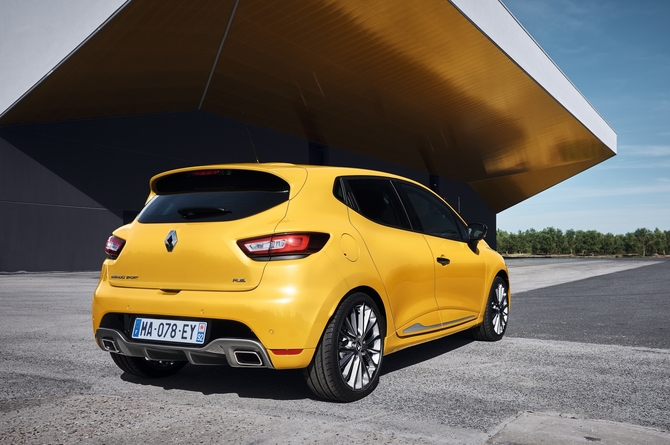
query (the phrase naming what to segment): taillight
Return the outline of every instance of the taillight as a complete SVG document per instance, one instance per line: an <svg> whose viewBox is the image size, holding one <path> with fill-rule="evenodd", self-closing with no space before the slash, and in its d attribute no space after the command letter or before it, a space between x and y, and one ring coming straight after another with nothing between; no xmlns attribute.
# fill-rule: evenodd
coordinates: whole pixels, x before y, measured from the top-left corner
<svg viewBox="0 0 670 445"><path fill-rule="evenodd" d="M252 259L263 260L267 260L271 258L280 259L295 259L304 257L317 252L323 248L329 238L329 234L319 233L289 233L287 234L278 234L240 240L237 243L244 253Z"/></svg>
<svg viewBox="0 0 670 445"><path fill-rule="evenodd" d="M109 259L116 259L125 245L125 240L122 239L115 236L110 236L107 241L105 248L105 252Z"/></svg>
<svg viewBox="0 0 670 445"><path fill-rule="evenodd" d="M196 171L192 171L187 173L187 176L202 176L217 175L221 172L218 170L200 170Z"/></svg>

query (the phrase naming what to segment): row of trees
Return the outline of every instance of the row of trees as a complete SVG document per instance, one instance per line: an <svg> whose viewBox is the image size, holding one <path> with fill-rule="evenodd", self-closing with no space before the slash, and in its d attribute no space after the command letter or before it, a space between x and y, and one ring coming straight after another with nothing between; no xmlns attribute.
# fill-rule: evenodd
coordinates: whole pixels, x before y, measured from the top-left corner
<svg viewBox="0 0 670 445"><path fill-rule="evenodd" d="M645 228L641 228L623 235L609 233L603 234L594 230L583 231L579 230L561 230L551 227L538 231L533 229L511 233L501 230L497 231L497 251L504 254L525 254L548 255L555 254L578 255L636 255L640 256L663 255L670 252L670 231L662 231L657 228L653 231Z"/></svg>

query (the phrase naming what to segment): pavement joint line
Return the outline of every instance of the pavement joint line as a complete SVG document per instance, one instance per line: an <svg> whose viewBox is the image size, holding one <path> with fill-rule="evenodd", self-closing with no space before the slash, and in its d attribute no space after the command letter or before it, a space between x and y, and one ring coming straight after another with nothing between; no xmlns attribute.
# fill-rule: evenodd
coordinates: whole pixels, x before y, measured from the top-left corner
<svg viewBox="0 0 670 445"><path fill-rule="evenodd" d="M629 445L638 444L642 445L670 443L670 436L666 430L653 427L648 427L627 423L588 417L583 415L560 412L542 412L524 411L511 421L507 422L494 434L489 439L486 444L503 444L529 443L522 441L531 437L539 443L573 444L578 436L587 441L601 442L605 444L625 444Z"/></svg>
<svg viewBox="0 0 670 445"><path fill-rule="evenodd" d="M396 414L408 411L410 408L414 408L414 406L410 406L412 407L407 407L399 410L395 410L385 411L385 412L370 416L359 418L349 420L333 425L336 426L342 426L350 424L358 424L364 421L383 418L383 417L387 417Z"/></svg>
<svg viewBox="0 0 670 445"><path fill-rule="evenodd" d="M508 425L520 418L524 414L532 411L522 411L517 412L516 414L505 419L489 431L486 431L490 438L494 437L494 436L507 428Z"/></svg>

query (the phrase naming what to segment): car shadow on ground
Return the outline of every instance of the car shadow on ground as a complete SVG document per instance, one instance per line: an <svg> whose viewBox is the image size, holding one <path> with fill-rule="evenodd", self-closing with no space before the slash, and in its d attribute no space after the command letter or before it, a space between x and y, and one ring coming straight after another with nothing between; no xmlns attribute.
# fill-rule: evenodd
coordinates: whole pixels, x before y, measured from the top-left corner
<svg viewBox="0 0 670 445"><path fill-rule="evenodd" d="M304 380L302 370L281 370L242 368L234 368L227 366L195 366L189 364L177 374L166 378L156 379L141 378L125 373L121 375L121 379L129 383L161 387L167 390L179 390L197 392L207 395L220 394L236 394L240 397L279 400L293 400L313 398Z"/></svg>
<svg viewBox="0 0 670 445"><path fill-rule="evenodd" d="M475 341L471 335L467 333L459 333L405 349L384 357L381 375L387 374L412 366L458 349Z"/></svg>
<svg viewBox="0 0 670 445"><path fill-rule="evenodd" d="M310 391L305 382L302 370L280 370L241 368L234 368L226 366L201 366L187 365L177 374L163 379L146 379L123 373L120 378L128 383L159 387L168 390L179 390L197 392L207 395L220 394L236 394L240 397L279 400L317 399ZM465 334L457 334L400 351L385 357L381 375L388 374L420 363L450 352L473 342L472 337Z"/></svg>

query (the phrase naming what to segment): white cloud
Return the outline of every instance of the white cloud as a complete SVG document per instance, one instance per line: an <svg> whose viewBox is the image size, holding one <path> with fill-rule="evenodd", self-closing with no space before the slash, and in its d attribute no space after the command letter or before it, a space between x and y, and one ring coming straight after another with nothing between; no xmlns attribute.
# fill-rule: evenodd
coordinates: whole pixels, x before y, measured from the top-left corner
<svg viewBox="0 0 670 445"><path fill-rule="evenodd" d="M670 181L666 178L658 178L655 183L637 186L616 188L583 187L564 189L564 194L553 197L553 201L567 201L574 200L577 196L581 199L588 198L618 197L623 196L645 195L656 194L670 194Z"/></svg>
<svg viewBox="0 0 670 445"><path fill-rule="evenodd" d="M638 228L647 228L653 230L657 227L662 230L670 230L670 208L662 208L661 206L647 207L642 206L632 213L630 208L612 208L595 210L591 209L562 209L551 212L524 211L514 212L513 208L498 215L497 228L510 232L515 232L532 228L539 230L550 227L566 230L570 229L579 230L597 230L602 233L623 234L634 231Z"/></svg>
<svg viewBox="0 0 670 445"><path fill-rule="evenodd" d="M670 146L666 145L620 145L618 148L620 153L625 152L629 152L637 156L660 157L666 156L670 157Z"/></svg>
<svg viewBox="0 0 670 445"><path fill-rule="evenodd" d="M670 101L666 99L662 100L661 100L654 109L657 110L665 110L670 109Z"/></svg>
<svg viewBox="0 0 670 445"><path fill-rule="evenodd" d="M589 48L585 46L578 46L580 47L572 48L562 47L558 49L563 53L570 54L576 54L584 52L589 50Z"/></svg>
<svg viewBox="0 0 670 445"><path fill-rule="evenodd" d="M610 163L606 163L600 166L594 167L600 170L615 170L619 169L628 170L637 170L646 169L653 170L666 168L670 168L670 159L658 161L653 162L648 160L642 161L631 161L616 163L612 162Z"/></svg>
<svg viewBox="0 0 670 445"><path fill-rule="evenodd" d="M569 202L573 205L592 208L605 208L609 206L620 206L624 203L619 198L626 197L625 204L630 205L636 202L639 206L643 202L652 200L656 202L670 202L670 178L663 176L649 177L642 183L626 185L610 186L601 182L592 182L587 185L572 185L562 184L545 191L514 207L532 208L536 210L548 209ZM659 199L658 195L665 195Z"/></svg>
<svg viewBox="0 0 670 445"><path fill-rule="evenodd" d="M614 188L593 188L589 190L581 190L582 196L589 197L620 196L643 195L669 193L670 195L670 181L663 183L658 178L654 181L650 181L650 183L642 185L628 187Z"/></svg>

